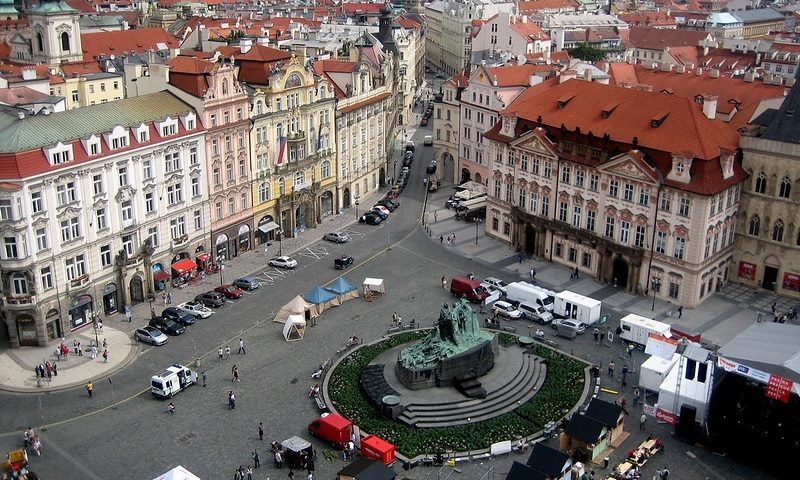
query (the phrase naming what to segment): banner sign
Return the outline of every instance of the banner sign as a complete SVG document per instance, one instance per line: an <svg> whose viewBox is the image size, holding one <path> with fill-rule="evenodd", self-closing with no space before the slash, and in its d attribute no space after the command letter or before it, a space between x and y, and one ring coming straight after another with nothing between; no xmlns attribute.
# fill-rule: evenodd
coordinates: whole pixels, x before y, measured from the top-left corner
<svg viewBox="0 0 800 480"><path fill-rule="evenodd" d="M770 376L765 393L766 397L780 401L784 403L788 403L794 381L775 375L770 375Z"/></svg>
<svg viewBox="0 0 800 480"><path fill-rule="evenodd" d="M755 280L757 266L754 264L742 261L739 261L738 274L739 277L751 280Z"/></svg>
<svg viewBox="0 0 800 480"><path fill-rule="evenodd" d="M767 385L767 392L764 393L770 398L783 401L788 401L788 392L793 392L800 397L800 384L796 383L789 379L767 373L757 369L752 368L738 362L726 359L722 357L718 357L717 366L723 369L727 372L734 372L741 375L758 381Z"/></svg>
<svg viewBox="0 0 800 480"><path fill-rule="evenodd" d="M655 415L658 422L662 423L666 423L672 425L676 425L678 420L677 415L659 408L658 408Z"/></svg>
<svg viewBox="0 0 800 480"><path fill-rule="evenodd" d="M666 359L672 359L677 349L678 341L655 333L650 333L646 344L645 353L651 355Z"/></svg>

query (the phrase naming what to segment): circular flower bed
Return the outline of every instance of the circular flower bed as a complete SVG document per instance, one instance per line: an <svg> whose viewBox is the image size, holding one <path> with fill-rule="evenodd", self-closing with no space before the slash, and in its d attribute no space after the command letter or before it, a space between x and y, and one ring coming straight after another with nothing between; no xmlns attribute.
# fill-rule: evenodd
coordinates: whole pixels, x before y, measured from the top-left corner
<svg viewBox="0 0 800 480"><path fill-rule="evenodd" d="M488 448L491 443L531 435L542 430L546 422L558 420L577 404L583 391L585 363L542 346L536 346L536 354L547 362L547 372L545 381L537 394L514 411L489 420L472 424L444 428L414 429L384 417L362 394L359 388L359 381L362 369L385 350L423 338L428 332L419 330L394 335L374 344L363 346L346 357L336 366L329 379L327 393L337 412L360 426L363 430L376 435L393 444L400 453L410 458L423 454L432 454L448 452L463 452ZM517 339L513 335L501 334L501 343L506 345Z"/></svg>

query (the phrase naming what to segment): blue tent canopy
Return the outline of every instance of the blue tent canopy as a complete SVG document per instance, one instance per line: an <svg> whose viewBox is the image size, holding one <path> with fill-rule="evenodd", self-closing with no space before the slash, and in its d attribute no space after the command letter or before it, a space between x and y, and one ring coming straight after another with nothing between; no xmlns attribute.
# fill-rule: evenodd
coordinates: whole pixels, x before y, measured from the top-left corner
<svg viewBox="0 0 800 480"><path fill-rule="evenodd" d="M348 282L347 280L340 276L334 283L324 289L337 295L341 295L352 291L356 291L357 287Z"/></svg>
<svg viewBox="0 0 800 480"><path fill-rule="evenodd" d="M327 291L319 286L316 286L309 292L303 296L304 300L310 303L319 305L337 299L336 295L332 293Z"/></svg>

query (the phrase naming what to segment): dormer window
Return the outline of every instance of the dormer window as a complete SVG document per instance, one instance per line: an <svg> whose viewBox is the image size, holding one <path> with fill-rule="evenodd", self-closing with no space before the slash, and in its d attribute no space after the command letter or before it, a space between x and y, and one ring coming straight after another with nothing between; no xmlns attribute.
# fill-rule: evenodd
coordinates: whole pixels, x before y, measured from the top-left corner
<svg viewBox="0 0 800 480"><path fill-rule="evenodd" d="M60 142L52 147L43 149L51 165L56 165L68 162L74 159L73 158L72 145L69 144L65 145Z"/></svg>
<svg viewBox="0 0 800 480"><path fill-rule="evenodd" d="M117 126L109 132L104 135L107 143L110 148L114 150L127 147L129 144L129 134L127 129L121 126Z"/></svg>
<svg viewBox="0 0 800 480"><path fill-rule="evenodd" d="M115 137L111 139L111 148L113 149L117 149L126 147L128 144L128 140L127 136L122 136L118 137Z"/></svg>
<svg viewBox="0 0 800 480"><path fill-rule="evenodd" d="M95 135L90 135L89 137L83 138L81 140L84 149L89 156L95 156L101 154L100 138Z"/></svg>
<svg viewBox="0 0 800 480"><path fill-rule="evenodd" d="M177 134L178 128L178 120L168 117L160 122L156 122L155 124L161 137L165 137L170 136Z"/></svg>
<svg viewBox="0 0 800 480"><path fill-rule="evenodd" d="M196 115L194 112L190 112L185 115L181 117L181 120L185 129L189 131L196 129Z"/></svg>
<svg viewBox="0 0 800 480"><path fill-rule="evenodd" d="M676 165L676 172L680 174L682 174L685 170L685 164L682 162L678 162Z"/></svg>

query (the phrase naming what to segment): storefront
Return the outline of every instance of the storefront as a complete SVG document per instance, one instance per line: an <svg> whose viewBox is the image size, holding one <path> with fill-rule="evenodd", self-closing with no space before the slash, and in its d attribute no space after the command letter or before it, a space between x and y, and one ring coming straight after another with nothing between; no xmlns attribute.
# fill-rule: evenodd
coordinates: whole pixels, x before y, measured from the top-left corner
<svg viewBox="0 0 800 480"><path fill-rule="evenodd" d="M94 310L93 305L93 298L89 295L79 295L72 298L69 305L69 327L71 331L73 331L86 325L92 323ZM139 283L141 284L141 279Z"/></svg>
<svg viewBox="0 0 800 480"><path fill-rule="evenodd" d="M197 265L197 269L200 271L204 271L211 266L211 255L207 252L203 252L196 255L195 261Z"/></svg>
<svg viewBox="0 0 800 480"><path fill-rule="evenodd" d="M197 264L189 258L183 258L171 264L172 276L173 279L180 279L187 280L194 275L195 271L197 268Z"/></svg>
<svg viewBox="0 0 800 480"><path fill-rule="evenodd" d="M273 216L268 215L263 217L262 217L258 224L258 238L260 244L265 244L270 241L275 240L276 231L279 229L279 225L275 222Z"/></svg>
<svg viewBox="0 0 800 480"><path fill-rule="evenodd" d="M320 216L325 217L333 214L333 193L329 191L324 193L320 197Z"/></svg>
<svg viewBox="0 0 800 480"><path fill-rule="evenodd" d="M229 254L229 245L228 236L225 234L221 234L217 236L215 243L215 249L216 257L217 261L226 259L230 258L228 254Z"/></svg>
<svg viewBox="0 0 800 480"><path fill-rule="evenodd" d="M60 315L60 311L52 309L48 312L45 319L45 324L48 342L63 337L63 333Z"/></svg>
<svg viewBox="0 0 800 480"><path fill-rule="evenodd" d="M118 311L117 286L113 283L108 283L104 288L102 296L103 305L104 313L107 315L116 314Z"/></svg>
<svg viewBox="0 0 800 480"><path fill-rule="evenodd" d="M244 252L250 249L251 242L250 235L251 230L249 224L241 224L238 230L238 244L239 252Z"/></svg>
<svg viewBox="0 0 800 480"><path fill-rule="evenodd" d="M144 281L141 274L137 273L132 276L130 281L129 288L131 303L136 303L143 302L145 295L144 285Z"/></svg>
<svg viewBox="0 0 800 480"><path fill-rule="evenodd" d="M36 324L35 319L27 315L20 315L16 320L17 335L18 337L20 346L38 346L38 342L36 328Z"/></svg>
<svg viewBox="0 0 800 480"><path fill-rule="evenodd" d="M161 263L156 263L152 265L152 272L154 287L155 291L163 291L166 287L166 283L170 278L170 274L166 271Z"/></svg>

